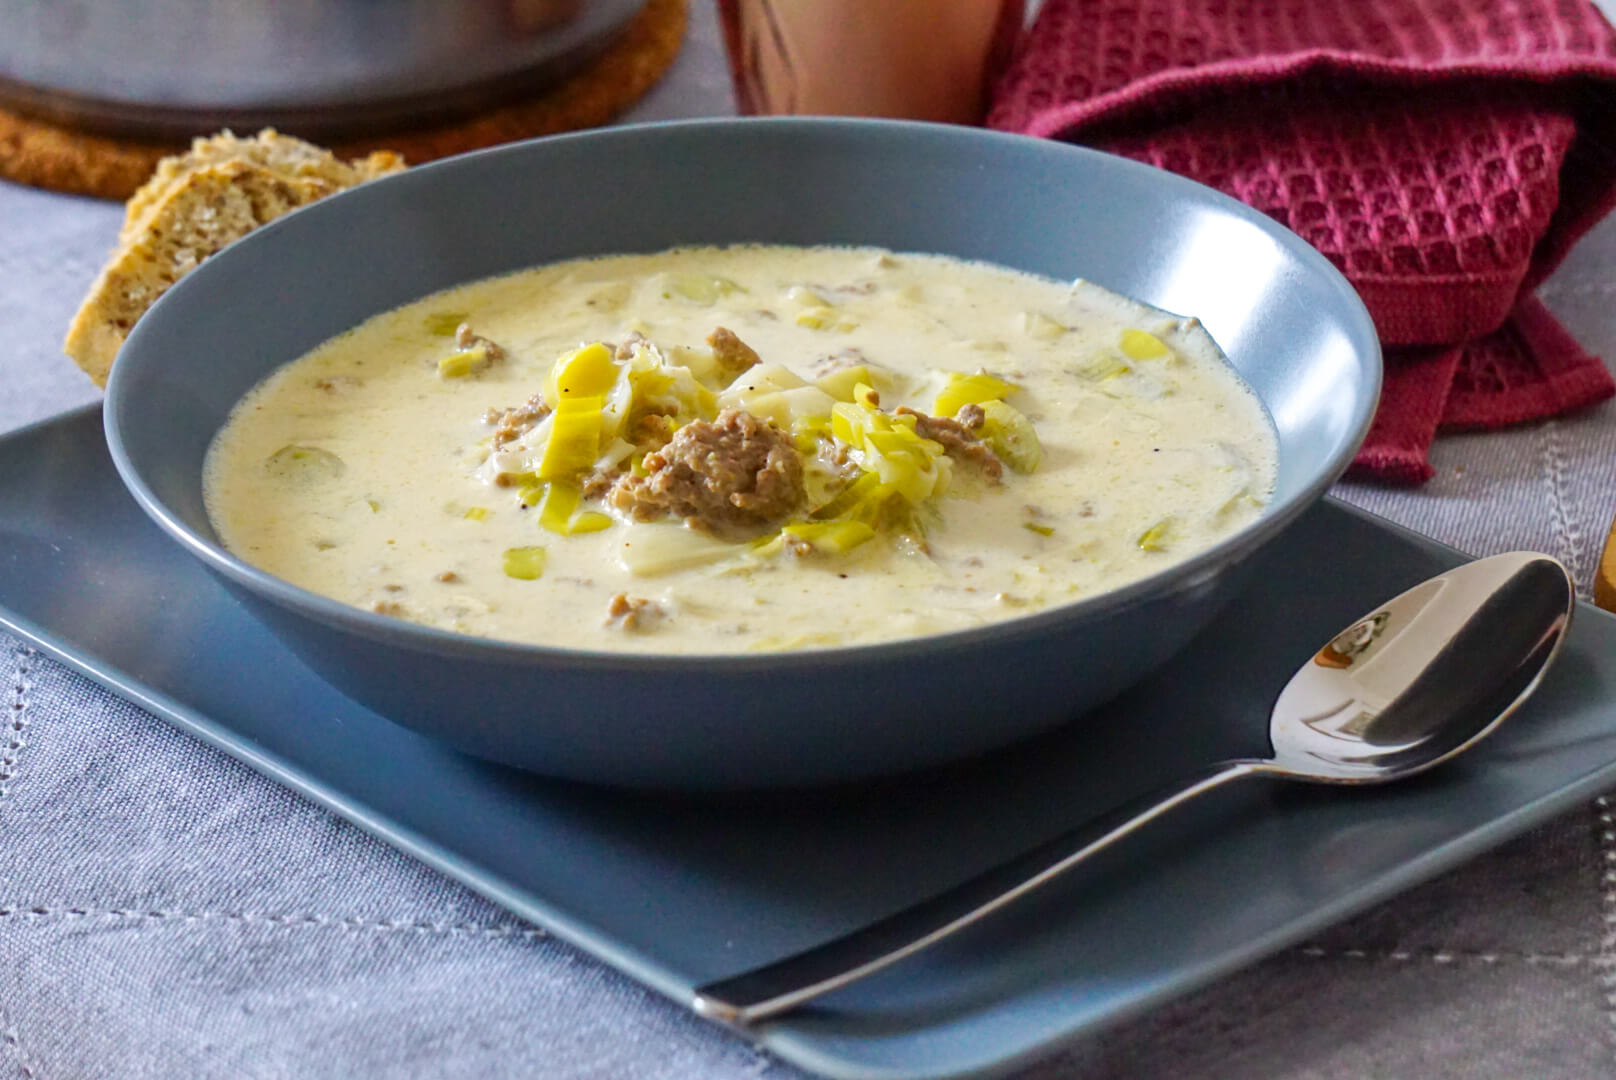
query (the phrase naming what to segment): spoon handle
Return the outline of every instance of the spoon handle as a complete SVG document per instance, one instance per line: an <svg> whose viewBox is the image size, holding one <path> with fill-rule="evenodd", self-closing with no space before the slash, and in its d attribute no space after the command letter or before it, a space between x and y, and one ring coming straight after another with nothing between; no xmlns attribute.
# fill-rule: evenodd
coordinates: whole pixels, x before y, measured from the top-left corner
<svg viewBox="0 0 1616 1080"><path fill-rule="evenodd" d="M1136 799L1096 819L1065 832L936 895L857 930L766 965L696 988L693 1006L697 1014L739 1027L783 1013L826 993L842 988L936 943L995 912L1165 814L1211 790L1264 768L1262 761L1234 761L1219 765L1186 783Z"/></svg>

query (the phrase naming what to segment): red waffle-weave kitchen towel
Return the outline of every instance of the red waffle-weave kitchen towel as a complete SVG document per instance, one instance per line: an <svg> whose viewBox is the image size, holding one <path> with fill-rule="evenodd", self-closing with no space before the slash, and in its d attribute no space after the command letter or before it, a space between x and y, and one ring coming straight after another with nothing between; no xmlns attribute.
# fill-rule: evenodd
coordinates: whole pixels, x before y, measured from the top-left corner
<svg viewBox="0 0 1616 1080"><path fill-rule="evenodd" d="M1374 427L1355 463L1355 473L1395 482L1419 483L1433 474L1427 451L1438 430L1494 427L1561 414L1616 394L1606 365L1580 348L1531 294L1578 238L1616 203L1616 31L1584 0L1048 0L995 90L990 127L1081 142L1185 174L1273 215L1318 248L1350 279L1365 300L1387 349L1387 377Z"/></svg>

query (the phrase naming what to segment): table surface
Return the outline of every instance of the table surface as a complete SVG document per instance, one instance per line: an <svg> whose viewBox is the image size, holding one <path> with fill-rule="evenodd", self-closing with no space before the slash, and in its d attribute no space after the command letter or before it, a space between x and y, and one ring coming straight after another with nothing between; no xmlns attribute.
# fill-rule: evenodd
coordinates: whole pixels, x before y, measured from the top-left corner
<svg viewBox="0 0 1616 1080"><path fill-rule="evenodd" d="M85 1076L338 1076L795 1077L800 1073L726 1034L29 650L0 634L0 1067L29 1080ZM1602 798L1463 868L1230 979L1025 1069L1023 1077L1445 1077L1574 1080L1616 1073L1616 829L1612 803ZM1340 497L1476 554L1526 547L1557 555L1588 588L1616 499L1616 404L1506 432L1442 437L1433 454L1437 477L1416 491L1341 484ZM0 433L99 398L58 347L69 318L117 233L120 207L0 183ZM1588 235L1539 293L1582 343L1607 359L1616 353L1616 218ZM697 0L688 44L667 79L624 119L639 122L733 111L711 8Z"/></svg>

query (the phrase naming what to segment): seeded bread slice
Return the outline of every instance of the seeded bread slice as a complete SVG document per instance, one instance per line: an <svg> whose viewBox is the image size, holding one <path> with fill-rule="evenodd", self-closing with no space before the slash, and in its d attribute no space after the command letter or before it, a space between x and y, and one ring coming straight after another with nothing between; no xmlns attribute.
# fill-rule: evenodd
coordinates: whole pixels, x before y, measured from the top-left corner
<svg viewBox="0 0 1616 1080"><path fill-rule="evenodd" d="M149 179L128 201L120 242L128 240L166 195L198 170L237 161L260 166L303 191L305 203L385 174L402 170L404 162L398 155L383 151L346 163L325 149L267 128L250 138L240 138L227 131L214 136L195 139L187 154L163 158Z"/></svg>
<svg viewBox="0 0 1616 1080"><path fill-rule="evenodd" d="M351 164L343 163L322 149L268 131L246 141L227 134L197 141L190 155L165 160L148 183L131 199L120 245L109 259L72 322L62 348L97 385L104 386L112 364L133 325L158 297L200 262L264 223L335 191L403 167L396 155L378 154Z"/></svg>

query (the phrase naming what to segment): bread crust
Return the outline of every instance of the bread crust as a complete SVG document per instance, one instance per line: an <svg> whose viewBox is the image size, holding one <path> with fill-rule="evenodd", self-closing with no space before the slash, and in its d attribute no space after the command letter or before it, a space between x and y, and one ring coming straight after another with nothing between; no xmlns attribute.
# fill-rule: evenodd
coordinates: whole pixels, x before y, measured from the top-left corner
<svg viewBox="0 0 1616 1080"><path fill-rule="evenodd" d="M114 360L130 330L154 301L196 265L264 223L327 195L405 167L397 154L383 151L346 163L321 148L267 129L246 140L227 132L196 140L188 153L162 160L150 179L129 200L119 242L71 323L62 349L99 386L104 386Z"/></svg>
<svg viewBox="0 0 1616 1080"><path fill-rule="evenodd" d="M209 137L197 137L187 153L161 159L151 177L127 200L125 222L119 237L121 242L135 232L165 196L196 171L238 161L257 165L306 192L306 202L403 168L403 159L389 151L379 151L347 163L319 147L268 128L245 140L228 131Z"/></svg>

